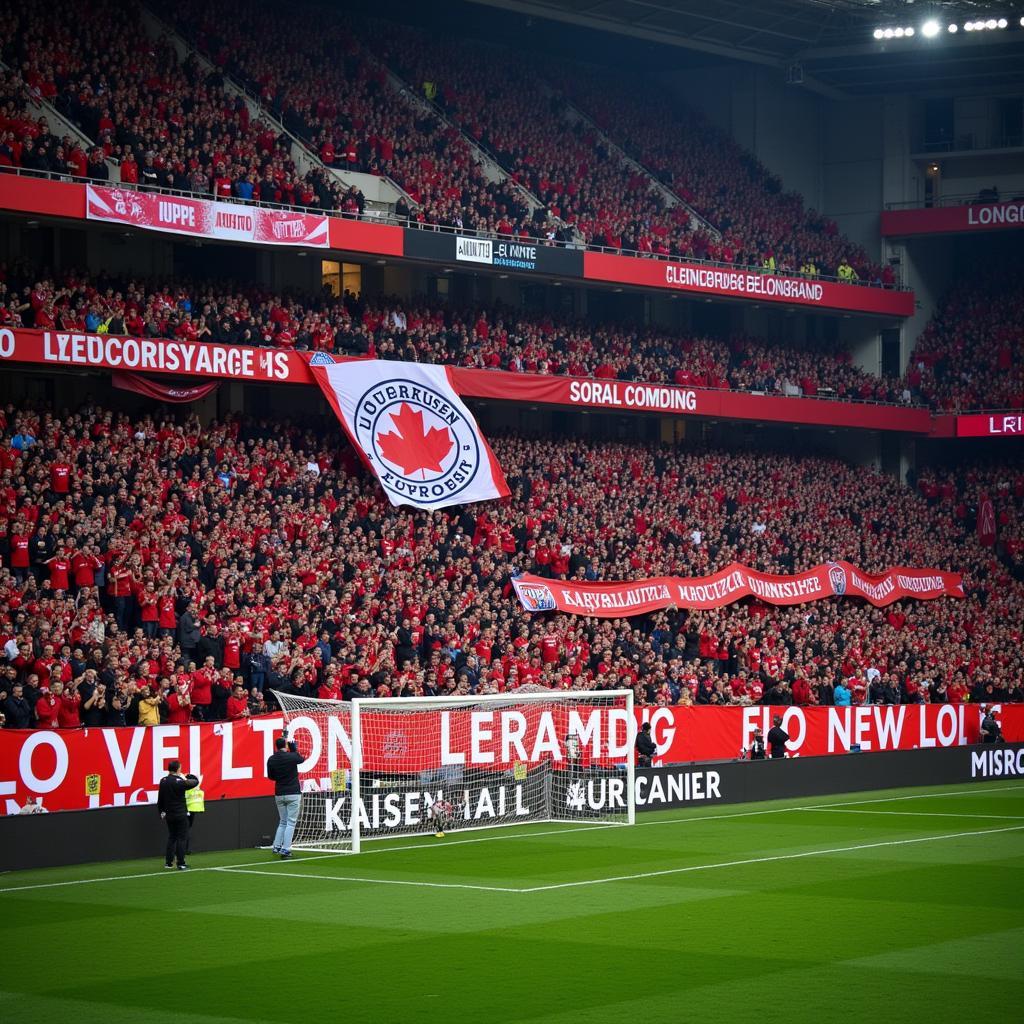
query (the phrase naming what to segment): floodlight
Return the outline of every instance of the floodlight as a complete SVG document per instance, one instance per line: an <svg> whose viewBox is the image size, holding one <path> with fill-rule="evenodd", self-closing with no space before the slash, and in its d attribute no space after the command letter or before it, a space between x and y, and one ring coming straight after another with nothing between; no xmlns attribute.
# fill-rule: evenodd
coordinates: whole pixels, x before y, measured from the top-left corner
<svg viewBox="0 0 1024 1024"><path fill-rule="evenodd" d="M876 28L873 33L874 40L880 40L883 38L884 34L883 30L880 28Z"/></svg>
<svg viewBox="0 0 1024 1024"><path fill-rule="evenodd" d="M922 35L928 38L933 38L939 33L940 27L937 21L932 19L923 24L921 29Z"/></svg>

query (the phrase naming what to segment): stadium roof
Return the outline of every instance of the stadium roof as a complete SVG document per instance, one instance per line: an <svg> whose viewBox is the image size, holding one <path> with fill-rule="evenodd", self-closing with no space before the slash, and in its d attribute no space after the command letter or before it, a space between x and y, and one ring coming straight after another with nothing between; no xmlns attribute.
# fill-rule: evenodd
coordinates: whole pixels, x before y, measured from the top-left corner
<svg viewBox="0 0 1024 1024"><path fill-rule="evenodd" d="M479 4L729 58L787 69L799 64L806 84L834 94L953 91L1000 88L1024 81L1024 30L1018 22L1024 11L1024 0L941 0L925 2L910 0L719 0L473 0ZM947 33L947 25L985 17L1007 17L1009 28L999 31ZM915 26L914 38L874 41L873 29L887 26ZM922 38L919 26L934 17L943 29L933 40Z"/></svg>

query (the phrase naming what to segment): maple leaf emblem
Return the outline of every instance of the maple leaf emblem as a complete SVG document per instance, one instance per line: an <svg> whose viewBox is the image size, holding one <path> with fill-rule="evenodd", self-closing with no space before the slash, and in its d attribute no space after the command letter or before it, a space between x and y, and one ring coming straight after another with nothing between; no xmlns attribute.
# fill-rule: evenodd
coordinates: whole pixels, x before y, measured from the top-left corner
<svg viewBox="0 0 1024 1024"><path fill-rule="evenodd" d="M442 459L448 455L454 445L447 427L431 427L428 431L424 431L422 411L414 411L408 404L402 403L399 413L390 415L396 431L378 434L377 439L382 457L396 465L401 466L405 475L409 476L416 471L423 471L424 480L426 471L442 472Z"/></svg>

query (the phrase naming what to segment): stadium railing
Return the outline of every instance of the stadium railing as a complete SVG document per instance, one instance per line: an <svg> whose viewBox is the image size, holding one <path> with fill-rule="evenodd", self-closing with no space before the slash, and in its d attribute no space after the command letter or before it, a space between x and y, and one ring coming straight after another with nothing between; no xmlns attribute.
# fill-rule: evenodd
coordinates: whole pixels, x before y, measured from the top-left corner
<svg viewBox="0 0 1024 1024"><path fill-rule="evenodd" d="M5 166L0 168L0 173L74 183L88 184L204 200L235 203L243 206L295 210L305 213L378 223L385 223L411 229L426 230L476 237L523 242L521 236L439 223L422 222L413 217L399 217L389 208L371 209L369 200L362 214L339 210L243 199L236 197L217 197L210 193L198 193L165 186L153 186L69 175L65 173ZM862 279L850 281L826 274L806 275L797 271L769 271L761 266L732 263L689 256L659 254L572 241L568 242L529 235L529 241L540 245L671 262L683 262L734 271L792 277L804 277L817 281L841 283L854 287L882 289L892 291L910 291L902 284L887 285L882 282Z"/></svg>

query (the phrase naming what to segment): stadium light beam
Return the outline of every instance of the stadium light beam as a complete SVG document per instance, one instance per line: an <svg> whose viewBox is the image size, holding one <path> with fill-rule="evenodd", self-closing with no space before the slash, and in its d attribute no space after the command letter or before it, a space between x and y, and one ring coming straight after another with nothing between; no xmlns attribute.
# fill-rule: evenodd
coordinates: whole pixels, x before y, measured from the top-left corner
<svg viewBox="0 0 1024 1024"><path fill-rule="evenodd" d="M873 38L876 40L880 40L883 38L884 34L883 30L880 28L876 28L873 33Z"/></svg>
<svg viewBox="0 0 1024 1024"><path fill-rule="evenodd" d="M935 19L930 19L923 24L921 28L922 35L926 38L933 38L938 35L940 28L939 24Z"/></svg>
<svg viewBox="0 0 1024 1024"><path fill-rule="evenodd" d="M954 23L950 23L948 27L948 32L951 34L956 34L958 30L958 25Z"/></svg>

